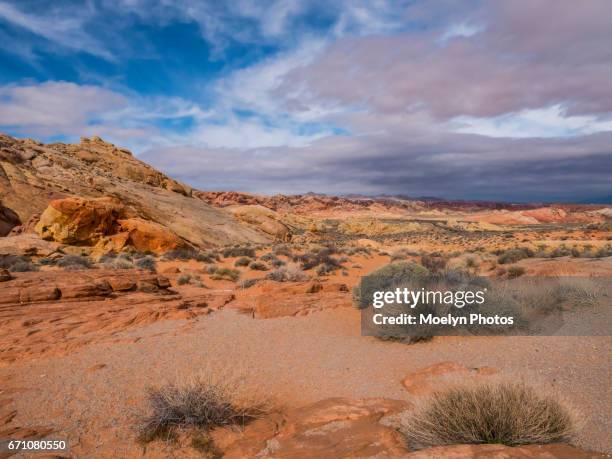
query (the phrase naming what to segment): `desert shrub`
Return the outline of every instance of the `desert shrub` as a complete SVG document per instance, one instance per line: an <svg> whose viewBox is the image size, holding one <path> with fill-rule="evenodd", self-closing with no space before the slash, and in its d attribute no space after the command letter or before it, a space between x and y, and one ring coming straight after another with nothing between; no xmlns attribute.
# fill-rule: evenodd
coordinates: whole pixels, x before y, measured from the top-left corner
<svg viewBox="0 0 612 459"><path fill-rule="evenodd" d="M597 258L601 258L608 257L612 256L612 245L608 244L605 245L607 246L602 247L595 253L595 257Z"/></svg>
<svg viewBox="0 0 612 459"><path fill-rule="evenodd" d="M555 397L538 393L535 389L522 384L510 383L499 383L453 387L435 392L417 409L403 416L400 430L410 444L418 448L455 444L474 444L491 443L512 446L528 444L541 444L569 441L574 434L575 422L571 411Z"/></svg>
<svg viewBox="0 0 612 459"><path fill-rule="evenodd" d="M219 255L213 252L199 252L195 258L197 261L209 264L214 263L220 259Z"/></svg>
<svg viewBox="0 0 612 459"><path fill-rule="evenodd" d="M241 257L235 261L234 266L239 267L244 267L249 265L252 261L252 259L248 257Z"/></svg>
<svg viewBox="0 0 612 459"><path fill-rule="evenodd" d="M358 246L356 247L352 247L347 250L347 255L351 256L359 254L370 255L371 251L371 249L367 247L364 247Z"/></svg>
<svg viewBox="0 0 612 459"><path fill-rule="evenodd" d="M317 267L321 265L325 265L328 272L330 272L341 267L337 259L330 256L337 251L332 247L326 247L317 249L294 257L292 261L301 263L303 269L306 270Z"/></svg>
<svg viewBox="0 0 612 459"><path fill-rule="evenodd" d="M565 244L561 244L561 245L555 248L550 254L550 258L555 258L569 256L571 255L571 251Z"/></svg>
<svg viewBox="0 0 612 459"><path fill-rule="evenodd" d="M515 263L525 258L531 257L535 254L530 249L526 248L515 248L507 250L498 256L498 264L510 264Z"/></svg>
<svg viewBox="0 0 612 459"><path fill-rule="evenodd" d="M20 272L37 271L39 267L32 263L30 258L25 256L5 255L0 255L0 268L3 268L13 272Z"/></svg>
<svg viewBox="0 0 612 459"><path fill-rule="evenodd" d="M259 258L261 261L270 262L277 259L277 258L274 254L270 252L263 255Z"/></svg>
<svg viewBox="0 0 612 459"><path fill-rule="evenodd" d="M479 263L477 259L475 257L471 256L470 256L466 258L465 262L465 266L470 269L475 269L479 267Z"/></svg>
<svg viewBox="0 0 612 459"><path fill-rule="evenodd" d="M57 261L57 266L68 270L72 270L89 269L93 267L93 262L89 257L80 255L66 255Z"/></svg>
<svg viewBox="0 0 612 459"><path fill-rule="evenodd" d="M381 291L388 290L402 283L416 278L420 279L425 277L429 274L428 270L420 265L413 262L398 262L386 265L371 273L356 286L353 292L354 298L357 308L362 309L367 308L374 291Z"/></svg>
<svg viewBox="0 0 612 459"><path fill-rule="evenodd" d="M241 280L238 284L238 287L243 289L247 289L255 285L260 280L258 279L243 279L245 280Z"/></svg>
<svg viewBox="0 0 612 459"><path fill-rule="evenodd" d="M141 258L136 261L135 265L140 269L141 269L147 270L155 273L157 264L155 259L154 257L150 255L146 255L145 257Z"/></svg>
<svg viewBox="0 0 612 459"><path fill-rule="evenodd" d="M416 252L405 249L400 249L391 253L391 262L404 260L411 256L419 256Z"/></svg>
<svg viewBox="0 0 612 459"><path fill-rule="evenodd" d="M346 256L342 256L337 259L338 264L339 263L342 264L346 263L350 261L350 258Z"/></svg>
<svg viewBox="0 0 612 459"><path fill-rule="evenodd" d="M236 247L231 247L223 249L223 257L227 258L234 257L243 257L256 258L256 254L255 249L247 246L234 246Z"/></svg>
<svg viewBox="0 0 612 459"><path fill-rule="evenodd" d="M240 278L240 273L238 270L227 268L221 267L217 267L212 274L211 277L214 280L225 280L236 281Z"/></svg>
<svg viewBox="0 0 612 459"><path fill-rule="evenodd" d="M196 259L200 253L196 249L189 247L180 247L182 248L177 248L169 251L163 254L163 258L166 260L187 260Z"/></svg>
<svg viewBox="0 0 612 459"><path fill-rule="evenodd" d="M510 278L516 278L521 276L525 273L525 269L524 268L520 266L513 265L507 268L507 276Z"/></svg>
<svg viewBox="0 0 612 459"><path fill-rule="evenodd" d="M47 258L40 258L42 259L38 260L38 264L42 266L53 266L57 264L57 259Z"/></svg>
<svg viewBox="0 0 612 459"><path fill-rule="evenodd" d="M185 382L168 384L158 388L149 388L148 393L149 413L140 426L139 439L144 442L172 438L180 429L200 429L207 432L217 427L232 426L242 427L251 421L265 415L269 410L269 403L256 394L251 387L247 387L244 379L221 373L199 376Z"/></svg>
<svg viewBox="0 0 612 459"><path fill-rule="evenodd" d="M193 277L189 274L182 274L182 275L178 277L177 281L178 285L184 285L189 284L192 278Z"/></svg>
<svg viewBox="0 0 612 459"><path fill-rule="evenodd" d="M262 271L266 271L268 270L268 266L264 263L258 261L254 261L249 264L249 269L253 270Z"/></svg>
<svg viewBox="0 0 612 459"><path fill-rule="evenodd" d="M445 269L448 262L448 258L438 253L434 253L430 254L425 254L421 256L421 265L431 272L439 272Z"/></svg>
<svg viewBox="0 0 612 459"><path fill-rule="evenodd" d="M279 256L285 256L291 258L293 255L291 248L288 245L282 244L273 247L272 251L274 255Z"/></svg>
<svg viewBox="0 0 612 459"><path fill-rule="evenodd" d="M111 250L107 253L103 255L99 258L98 262L102 264L112 263L117 257L117 253L116 252Z"/></svg>
<svg viewBox="0 0 612 459"><path fill-rule="evenodd" d="M268 279L279 282L298 282L307 280L311 277L301 269L298 265L294 264L288 264L277 269L267 274L266 279Z"/></svg>
<svg viewBox="0 0 612 459"><path fill-rule="evenodd" d="M285 265L287 264L282 260L275 258L270 263L274 268L278 268Z"/></svg>
<svg viewBox="0 0 612 459"><path fill-rule="evenodd" d="M205 268L205 272L210 275L214 274L215 272L218 268L218 266L214 265L210 265Z"/></svg>
<svg viewBox="0 0 612 459"><path fill-rule="evenodd" d="M342 276L349 276L349 272L346 270L342 270L342 273L341 271Z"/></svg>

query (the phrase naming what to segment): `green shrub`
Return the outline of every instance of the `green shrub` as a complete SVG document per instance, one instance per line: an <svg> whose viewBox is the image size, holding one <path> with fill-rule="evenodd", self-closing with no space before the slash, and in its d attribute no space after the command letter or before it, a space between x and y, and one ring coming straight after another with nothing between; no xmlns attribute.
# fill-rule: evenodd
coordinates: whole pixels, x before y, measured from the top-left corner
<svg viewBox="0 0 612 459"><path fill-rule="evenodd" d="M510 264L515 263L525 258L532 257L534 254L530 249L526 248L516 248L507 250L501 254L498 258L498 264Z"/></svg>
<svg viewBox="0 0 612 459"><path fill-rule="evenodd" d="M521 276L525 273L525 269L524 268L520 266L513 265L509 267L508 266L507 272L508 278L516 278Z"/></svg>
<svg viewBox="0 0 612 459"><path fill-rule="evenodd" d="M178 285L184 285L189 284L192 278L193 277L189 274L182 274L182 275L178 277L177 281Z"/></svg>
<svg viewBox="0 0 612 459"><path fill-rule="evenodd" d="M264 263L258 261L254 261L250 263L249 268L252 270L263 271L267 271L268 269L267 265Z"/></svg>
<svg viewBox="0 0 612 459"><path fill-rule="evenodd" d="M374 291L382 291L389 290L406 282L425 279L429 274L428 270L419 264L412 262L399 262L386 265L371 273L361 280L354 290L354 298L357 308L363 309L368 307L373 295Z"/></svg>
<svg viewBox="0 0 612 459"><path fill-rule="evenodd" d="M234 266L239 267L244 267L249 265L252 261L252 259L248 257L241 257L235 261Z"/></svg>
<svg viewBox="0 0 612 459"><path fill-rule="evenodd" d="M238 280L240 276L240 272L237 270L228 268L220 267L221 268L216 268L214 272L210 277L214 280L229 280L234 282Z"/></svg>

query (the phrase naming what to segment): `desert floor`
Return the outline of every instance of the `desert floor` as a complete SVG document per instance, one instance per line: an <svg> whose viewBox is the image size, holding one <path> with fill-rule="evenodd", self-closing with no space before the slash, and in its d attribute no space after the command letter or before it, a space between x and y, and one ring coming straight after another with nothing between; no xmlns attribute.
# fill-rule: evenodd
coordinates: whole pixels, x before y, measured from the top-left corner
<svg viewBox="0 0 612 459"><path fill-rule="evenodd" d="M241 313L230 305L209 314L186 319L161 320L136 326L108 329L105 338L58 353L29 354L27 345L22 343L23 357L3 362L0 367L2 423L41 432L52 430L54 436L67 438L76 457L133 457L146 453L147 457L199 457L193 449L156 442L144 446L135 441L135 426L143 412L147 387L186 378L195 373L220 366L236 369L247 375L250 384L269 394L283 407L296 407L330 397L377 397L414 401L416 395L407 391L401 382L407 375L442 362L453 362L469 369L488 367L496 370L495 378L525 381L562 394L585 418L577 444L585 449L612 453L611 422L612 392L610 388L612 337L438 337L431 341L409 345L360 336L360 314L349 303L303 315L262 319ZM363 272L379 262L375 259L362 259ZM331 279L353 284L358 276L352 274L348 277ZM246 290L238 294L238 300L248 301L250 293ZM82 303L82 308L97 307L95 303ZM222 283L211 288L225 288Z"/></svg>

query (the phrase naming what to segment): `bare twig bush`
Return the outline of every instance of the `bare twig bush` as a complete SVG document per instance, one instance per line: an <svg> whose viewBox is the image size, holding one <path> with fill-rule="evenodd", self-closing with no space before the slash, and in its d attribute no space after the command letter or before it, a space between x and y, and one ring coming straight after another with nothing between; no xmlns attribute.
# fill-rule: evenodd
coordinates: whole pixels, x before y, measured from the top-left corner
<svg viewBox="0 0 612 459"><path fill-rule="evenodd" d="M253 387L248 385L246 378L237 371L228 369L222 370L216 369L212 371L206 371L185 381L179 381L155 388L149 388L148 393L149 413L139 427L139 439L145 443L157 439L172 439L180 429L199 429L206 432L216 427L231 426L243 427L247 423L268 413L272 407L270 401Z"/></svg>
<svg viewBox="0 0 612 459"><path fill-rule="evenodd" d="M499 443L510 446L529 444L542 444L569 441L573 437L576 427L576 418L570 409L555 396L541 393L532 388L519 383L488 383L471 386L455 386L435 392L417 408L403 417L401 430L410 445L415 448L456 444L468 444Z"/></svg>
<svg viewBox="0 0 612 459"><path fill-rule="evenodd" d="M301 269L298 265L294 264L288 264L288 265L279 267L279 268L267 274L266 278L274 281L281 282L295 282L306 281L311 277Z"/></svg>

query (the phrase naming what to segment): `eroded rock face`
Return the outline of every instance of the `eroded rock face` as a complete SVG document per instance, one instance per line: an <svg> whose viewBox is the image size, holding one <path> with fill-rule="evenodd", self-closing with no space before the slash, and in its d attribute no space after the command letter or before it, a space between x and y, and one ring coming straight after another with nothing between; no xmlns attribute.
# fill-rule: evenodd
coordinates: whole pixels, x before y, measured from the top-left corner
<svg viewBox="0 0 612 459"><path fill-rule="evenodd" d="M50 202L75 197L86 199L95 199L107 196L116 196L124 207L133 210L135 214L122 216L123 219L137 217L158 223L191 244L206 247L213 245L237 244L249 242L262 243L271 242L272 236L240 222L227 212L213 207L201 200L192 198L192 188L167 176L135 157L127 150L106 142L98 137L84 138L77 144L52 143L45 144L28 139L16 139L0 133L0 199L4 207L12 210L18 217L16 223L0 216L0 234L4 235L20 222L29 222L35 216L40 215L48 209ZM62 234L62 238L71 240L80 238L70 234ZM26 223L20 232L28 232ZM54 221L58 216L54 214L50 220Z"/></svg>
<svg viewBox="0 0 612 459"><path fill-rule="evenodd" d="M35 228L36 232L44 239L72 245L95 245L103 236L115 233L115 224L118 218L124 214L124 208L119 200L109 197L93 199L78 198L74 197L52 201L42 214L38 223Z"/></svg>
<svg viewBox="0 0 612 459"><path fill-rule="evenodd" d="M12 210L2 205L2 202L0 202L0 236L5 236L15 227L21 224L21 222L17 214Z"/></svg>
<svg viewBox="0 0 612 459"><path fill-rule="evenodd" d="M448 361L444 361L425 367L407 375L402 382L407 391L413 395L423 395L428 394L439 388L442 384L469 380L473 380L496 374L497 370L491 367L469 368L455 362Z"/></svg>
<svg viewBox="0 0 612 459"><path fill-rule="evenodd" d="M129 234L128 244L139 250L144 251L149 250L158 253L163 253L176 248L186 246L185 242L178 237L166 228L156 223L138 218L130 218L132 219L118 220L119 232Z"/></svg>
<svg viewBox="0 0 612 459"><path fill-rule="evenodd" d="M269 458L298 458L305 459L374 457L385 458L397 457L406 451L402 438L393 428L381 424L380 420L385 416L397 413L408 408L408 404L402 401L381 399L360 399L332 398L317 402L311 405L282 414L274 414L248 425L242 434L220 431L214 433L215 443L220 445L226 459L240 459L248 457Z"/></svg>
<svg viewBox="0 0 612 459"><path fill-rule="evenodd" d="M35 228L38 234L44 239L71 245L79 245L96 246L98 252L120 251L127 247L131 247L143 251L162 253L180 247L188 245L167 228L157 223L132 216L136 213L129 208L124 207L118 199L110 197L91 199L73 197L64 199L52 201L49 206L43 213Z"/></svg>
<svg viewBox="0 0 612 459"><path fill-rule="evenodd" d="M277 241L287 242L291 240L291 231L285 224L281 222L278 214L274 211L260 205L247 205L243 206L231 206L226 209L241 221L253 226L259 230L271 236Z"/></svg>

